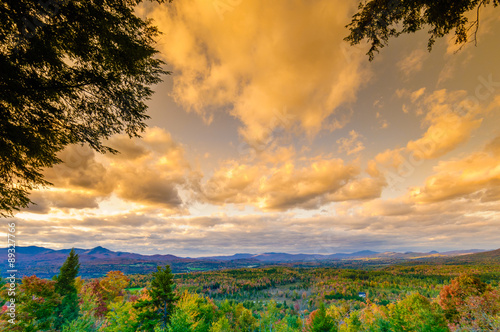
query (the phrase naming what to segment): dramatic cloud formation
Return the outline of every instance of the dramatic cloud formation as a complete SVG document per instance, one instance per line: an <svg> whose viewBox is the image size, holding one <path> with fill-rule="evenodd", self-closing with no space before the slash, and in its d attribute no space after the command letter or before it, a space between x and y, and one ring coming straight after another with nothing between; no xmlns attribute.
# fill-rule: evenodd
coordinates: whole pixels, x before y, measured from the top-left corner
<svg viewBox="0 0 500 332"><path fill-rule="evenodd" d="M37 245L43 245L56 248L68 248L77 243L81 246L89 248L101 243L116 250L131 251L130 242L134 243L133 251L152 254L166 252L178 255L191 256L201 256L209 254L232 254L238 252L243 248L251 252L267 252L275 250L278 243L280 249L287 252L327 253L350 252L363 248L375 248L389 250L400 250L404 248L417 251L427 251L438 247L442 250L452 250L457 248L455 244L465 241L472 247L483 247L486 243L494 246L497 239L497 222L480 215L463 216L463 205L449 205L423 213L417 213L396 202L386 202L377 207L370 203L374 215L364 215L360 213L333 216L324 213L313 217L303 217L278 213L269 213L265 215L249 214L238 216L219 215L215 216L180 218L164 218L152 215L136 214L121 214L108 217L105 222L97 218L90 217L66 219L48 218L43 224L38 221L18 220L18 227L25 241Z"/></svg>
<svg viewBox="0 0 500 332"><path fill-rule="evenodd" d="M497 229L500 218L500 69L498 63L500 18L489 13L482 22L478 47L465 46L460 52L445 39L437 41L432 52L426 51L426 33L396 38L369 63L365 45L351 46L342 39L349 34L345 26L356 11L356 2L333 0L275 0L178 0L168 3L143 2L139 9L140 14L154 19L163 34L158 41L159 55L173 73L157 86L150 104L148 126L141 139L118 135L105 143L121 153L100 155L85 146L69 146L59 156L65 162L44 172L54 186L34 191L31 196L35 204L15 215L19 240L24 245L39 245L57 248L106 246L111 249L147 253L169 253L186 256L274 251L331 253L364 250L430 251L472 248L495 249L500 241Z"/></svg>
<svg viewBox="0 0 500 332"><path fill-rule="evenodd" d="M427 179L423 187L414 188L411 193L412 197L416 202L423 203L436 202L463 197L464 198L471 198L480 199L481 202L500 201L500 135L493 140L483 150L472 154L464 158L456 160L444 161L440 162L435 168L436 174Z"/></svg>
<svg viewBox="0 0 500 332"><path fill-rule="evenodd" d="M409 176L408 171L419 165L425 160L435 159L444 156L469 140L473 131L479 128L485 115L491 110L490 106L483 104L472 104L470 97L465 91L458 91L452 92L445 90L438 90L426 95L426 90L423 88L412 92L404 91L397 92L401 96L406 96L411 100L417 116L421 116L421 125L425 130L421 137L415 140L410 140L405 146L386 150L376 155L375 161L383 167L393 169L401 176Z"/></svg>
<svg viewBox="0 0 500 332"><path fill-rule="evenodd" d="M344 41L345 28L355 7L352 2L323 0L310 2L306 1L243 1L232 4L222 1L187 0L174 2L172 6L158 6L150 13L166 36L166 43L160 43L163 55L174 71L174 85L173 96L178 103L210 120L217 109L227 109L244 124L240 134L252 145L264 143L275 128L282 127L289 129L296 125L303 131L313 134L324 128L332 130L344 126L346 118L337 114L337 108L345 103L354 101L357 89L369 76L361 66L365 59L364 52L352 52Z"/></svg>
<svg viewBox="0 0 500 332"><path fill-rule="evenodd" d="M482 119L476 117L481 114L484 109L473 108L468 104L467 95L465 91L451 92L444 90L439 90L428 96L423 102L422 105L427 111L422 123L423 126L427 126L427 130L421 139L414 141L410 141L407 145L407 151L411 153L418 153L422 159L434 159L442 156L456 148L459 145L469 139L473 130L478 128L481 123Z"/></svg>
<svg viewBox="0 0 500 332"><path fill-rule="evenodd" d="M137 205L152 207L161 207L167 211L178 212L182 207L183 203L179 195L179 188L195 185L197 180L198 174L191 169L184 156L184 149L171 138L170 134L160 128L154 127L146 130L141 139L131 139L126 136L117 136L110 140L109 146L118 150L119 154L107 154L103 156L98 156L86 146L70 146L61 153L62 163L46 171L47 179L53 183L59 190L45 190L35 191L32 198L37 205L35 209L29 209L33 212L46 212L49 206L57 209L68 208L94 208L98 207L97 201L102 201L113 194L119 198Z"/></svg>
<svg viewBox="0 0 500 332"><path fill-rule="evenodd" d="M378 178L360 178L361 169L357 164L347 164L341 159L318 156L306 163L302 163L290 159L277 165L271 165L264 163L251 165L247 164L239 164L236 160L229 161L210 178L204 186L204 196L209 203L216 204L249 204L264 210L286 210L294 208L315 209L334 201L357 200L379 197L385 182Z"/></svg>

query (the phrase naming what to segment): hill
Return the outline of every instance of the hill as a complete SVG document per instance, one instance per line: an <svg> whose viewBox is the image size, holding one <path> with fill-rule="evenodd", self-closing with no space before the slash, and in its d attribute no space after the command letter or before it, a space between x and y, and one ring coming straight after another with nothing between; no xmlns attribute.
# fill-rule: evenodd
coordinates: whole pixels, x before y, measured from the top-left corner
<svg viewBox="0 0 500 332"><path fill-rule="evenodd" d="M119 270L127 274L143 274L155 271L158 265L170 265L174 273L215 270L220 269L251 267L259 267L273 265L282 265L312 267L316 266L330 266L358 268L369 265L388 265L409 262L416 264L424 263L449 264L500 263L500 249L487 252L478 252L474 250L439 253L434 251L427 253L410 252L402 253L388 251L380 253L368 250L351 253L339 253L327 255L313 254L295 254L270 252L259 254L242 253L228 256L215 256L195 258L186 258L173 255L145 255L128 252L115 251L99 246L91 249L74 248L81 262L80 275L85 278L100 277L113 270ZM61 266L69 253L70 249L56 250L42 247L30 246L28 247L16 247L16 265L20 276L34 274L43 278L50 278L58 273ZM2 248L0 252L3 257L7 257L7 248ZM472 254L464 254L464 253L476 252Z"/></svg>
<svg viewBox="0 0 500 332"><path fill-rule="evenodd" d="M453 263L500 263L500 248L495 250L489 251L458 256L452 257L447 259L448 262Z"/></svg>

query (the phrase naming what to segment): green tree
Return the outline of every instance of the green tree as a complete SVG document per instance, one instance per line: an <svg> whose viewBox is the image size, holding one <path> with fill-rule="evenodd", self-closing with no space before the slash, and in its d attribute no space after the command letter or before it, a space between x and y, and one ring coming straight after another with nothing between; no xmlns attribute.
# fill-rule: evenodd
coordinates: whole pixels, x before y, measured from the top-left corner
<svg viewBox="0 0 500 332"><path fill-rule="evenodd" d="M179 331L208 332L215 318L216 306L204 297L197 294L191 294L185 291L177 303L175 310L170 320L168 327L168 331L175 332Z"/></svg>
<svg viewBox="0 0 500 332"><path fill-rule="evenodd" d="M102 332L135 332L134 326L135 322L135 316L132 303L130 302L122 302L120 303L115 303L111 304L110 309L106 316L107 320L106 326L102 328Z"/></svg>
<svg viewBox="0 0 500 332"><path fill-rule="evenodd" d="M217 322L214 322L210 329L210 332L230 332L234 330L230 328L232 327L231 326L227 317L223 315L224 316L221 316Z"/></svg>
<svg viewBox="0 0 500 332"><path fill-rule="evenodd" d="M237 319L237 326L239 331L244 332L250 332L255 330L258 325L257 320L254 316L253 316L251 311L245 308L242 308L239 315Z"/></svg>
<svg viewBox="0 0 500 332"><path fill-rule="evenodd" d="M306 331L313 332L332 332L337 331L337 327L336 323L333 318L328 315L327 314L324 303L321 303L318 309L312 312L310 316L306 325Z"/></svg>
<svg viewBox="0 0 500 332"><path fill-rule="evenodd" d="M56 154L70 143L87 144L98 152L113 151L101 142L114 134L124 132L131 137L137 136L146 126L144 122L147 118L145 101L153 94L150 85L159 82L161 74L166 73L162 68L162 61L156 58L157 51L154 47L154 39L159 33L149 20L144 20L135 15L134 7L143 0L51 0L43 1L21 0L2 0L0 4L0 91L0 216L9 216L16 210L29 204L29 192L34 188L50 185L41 172L44 167L50 167L59 162ZM160 4L165 0L154 0Z"/></svg>
<svg viewBox="0 0 500 332"><path fill-rule="evenodd" d="M193 318L193 315L189 312L182 310L177 310L173 314L169 323L167 331L170 332L195 332L196 322Z"/></svg>
<svg viewBox="0 0 500 332"><path fill-rule="evenodd" d="M79 270L80 265L79 262L79 255L72 248L66 260L61 267L59 275L56 278L55 291L62 297L62 301L56 311L58 317L57 317L55 325L58 328L78 318L79 312L78 297L75 285L75 280Z"/></svg>
<svg viewBox="0 0 500 332"><path fill-rule="evenodd" d="M80 317L65 324L62 328L62 332L95 332L99 331L99 325L92 317L88 316L80 316Z"/></svg>
<svg viewBox="0 0 500 332"><path fill-rule="evenodd" d="M153 277L150 288L148 290L149 299L141 300L134 305L135 308L140 310L138 317L138 328L149 331L153 331L156 325L160 324L162 328L165 329L174 311L175 303L179 298L174 291L175 286L170 266L167 265L163 268L158 265L157 271L153 273Z"/></svg>
<svg viewBox="0 0 500 332"><path fill-rule="evenodd" d="M265 311L262 313L260 322L259 323L259 328L265 330L272 330L272 329L274 325L279 319L280 310L277 308L277 304L275 300L274 299L270 301L267 304Z"/></svg>
<svg viewBox="0 0 500 332"><path fill-rule="evenodd" d="M389 312L391 326L394 331L405 331L440 332L445 332L449 331L445 319L444 314L438 304L432 303L426 298L416 292L415 294L410 295L395 305L391 305Z"/></svg>
<svg viewBox="0 0 500 332"><path fill-rule="evenodd" d="M426 0L422 1L404 0L370 0L359 3L359 9L348 26L350 33L346 40L353 45L358 44L363 40L367 39L371 46L368 52L371 61L374 56L374 52L379 52L380 48L386 46L390 37L396 37L405 33L411 33L429 27L429 34L428 49L430 50L437 39L454 31L457 44L464 44L472 38L475 42L479 26L481 8L489 5L495 7L500 4L500 0L474 0L446 1ZM470 22L467 16L470 11L476 11L475 21Z"/></svg>
<svg viewBox="0 0 500 332"><path fill-rule="evenodd" d="M353 311L346 320L345 323L347 323L343 326L347 327L341 331L350 332L358 332L363 331L363 325L360 319L359 315L359 311Z"/></svg>

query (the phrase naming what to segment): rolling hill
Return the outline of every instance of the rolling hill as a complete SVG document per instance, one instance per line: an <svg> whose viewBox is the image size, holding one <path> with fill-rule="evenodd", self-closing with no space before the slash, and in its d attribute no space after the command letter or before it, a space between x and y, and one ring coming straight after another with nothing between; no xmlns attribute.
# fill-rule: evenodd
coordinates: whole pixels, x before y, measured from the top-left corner
<svg viewBox="0 0 500 332"><path fill-rule="evenodd" d="M255 267L280 264L312 266L343 266L350 265L358 267L368 264L395 264L403 262L449 264L492 263L500 263L500 249L486 252L477 252L478 250L459 251L439 253L434 251L427 253L408 252L404 253L390 252L384 252L380 253L368 250L351 253L338 253L329 255L276 253L272 252L259 254L241 253L228 256L215 256L195 258L187 258L170 255L145 255L127 252L113 251L99 246L91 249L74 248L81 262L80 275L85 278L92 277L100 277L113 270L120 270L126 274L143 273L149 273L155 271L158 265L170 265L174 273L212 270L230 268ZM27 247L16 247L16 266L20 276L33 274L43 278L50 278L58 273L61 266L69 253L70 249L57 250L34 246ZM0 251L3 257L7 257L7 249L3 247Z"/></svg>

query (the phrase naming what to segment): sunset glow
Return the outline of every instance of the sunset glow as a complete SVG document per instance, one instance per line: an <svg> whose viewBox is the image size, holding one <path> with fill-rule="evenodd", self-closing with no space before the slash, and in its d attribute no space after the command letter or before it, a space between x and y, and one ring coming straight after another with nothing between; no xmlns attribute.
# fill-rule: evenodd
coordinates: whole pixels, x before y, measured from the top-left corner
<svg viewBox="0 0 500 332"><path fill-rule="evenodd" d="M140 14L153 20L163 33L156 44L169 72L149 102L147 128L140 139L116 135L105 144L117 150L118 154L99 154L85 146L69 146L59 156L64 162L44 172L53 187L33 191L31 198L36 204L16 214L19 246L35 245L52 248L90 248L101 245L109 249L149 254L158 253L191 257L242 252L334 253L367 250L419 251L499 248L500 238L500 71L498 64L500 20L496 11L484 12L476 46L471 42L458 51L449 36L441 40L428 53L426 31L393 39L370 63L366 55L367 47L351 46L343 40L357 3L337 0L295 1L241 0L221 7L218 1L188 0L165 5L148 3L139 8Z"/></svg>

